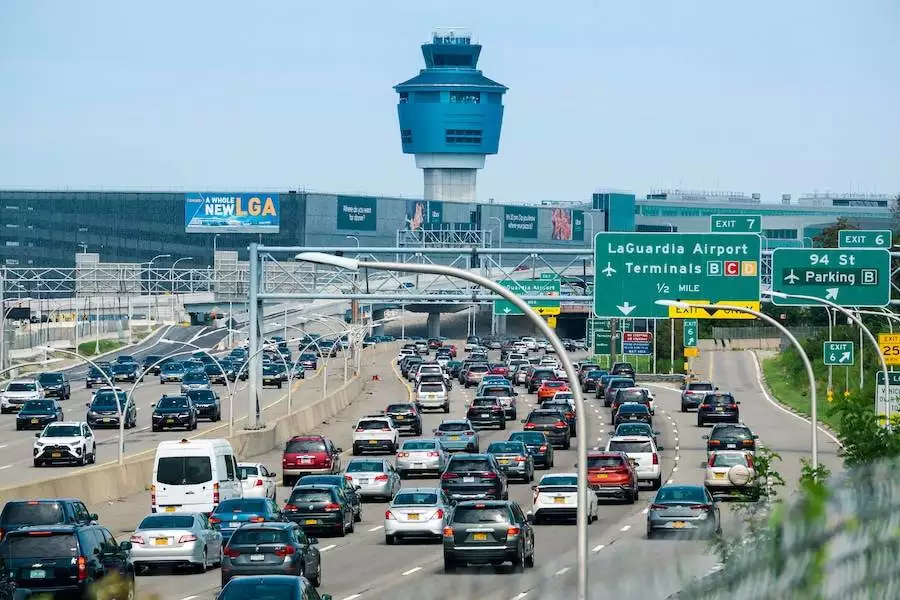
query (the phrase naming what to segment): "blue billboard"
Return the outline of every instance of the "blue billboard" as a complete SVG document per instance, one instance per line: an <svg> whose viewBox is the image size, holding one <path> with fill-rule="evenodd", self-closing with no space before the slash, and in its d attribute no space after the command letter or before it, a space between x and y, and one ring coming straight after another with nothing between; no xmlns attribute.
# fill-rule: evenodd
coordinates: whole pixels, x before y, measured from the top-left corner
<svg viewBox="0 0 900 600"><path fill-rule="evenodd" d="M185 194L185 232L193 233L278 233L280 222L280 199L278 194L190 192Z"/></svg>

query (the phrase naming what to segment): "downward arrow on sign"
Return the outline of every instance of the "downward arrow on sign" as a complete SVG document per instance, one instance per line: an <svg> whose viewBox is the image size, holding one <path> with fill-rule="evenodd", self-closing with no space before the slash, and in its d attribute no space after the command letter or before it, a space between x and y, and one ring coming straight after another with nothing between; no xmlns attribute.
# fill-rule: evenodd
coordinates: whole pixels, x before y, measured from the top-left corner
<svg viewBox="0 0 900 600"><path fill-rule="evenodd" d="M623 305L616 305L623 315L629 315L637 306L631 305L628 301L624 301Z"/></svg>

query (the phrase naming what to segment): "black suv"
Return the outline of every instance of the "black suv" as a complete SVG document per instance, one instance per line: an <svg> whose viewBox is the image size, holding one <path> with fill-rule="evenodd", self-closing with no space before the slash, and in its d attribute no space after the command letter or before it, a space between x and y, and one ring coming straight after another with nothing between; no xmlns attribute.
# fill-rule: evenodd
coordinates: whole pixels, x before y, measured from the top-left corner
<svg viewBox="0 0 900 600"><path fill-rule="evenodd" d="M499 565L509 561L516 572L522 573L526 567L533 567L535 560L535 537L530 513L527 518L517 502L507 501L468 501L457 504L443 533L443 547L444 567L445 573L454 573L457 567L468 563Z"/></svg>
<svg viewBox="0 0 900 600"><path fill-rule="evenodd" d="M0 543L0 556L4 558L6 572L13 574L18 593L27 598L33 595L50 594L55 598L66 597L87 598L91 597L89 590L94 584L108 575L115 573L124 578L128 589L128 597L133 596L135 571L130 555L131 541L118 543L108 529L94 524L58 525L25 527L11 532Z"/></svg>
<svg viewBox="0 0 900 600"><path fill-rule="evenodd" d="M491 396L475 397L467 410L466 417L472 424L478 427L496 427L500 430L506 430L506 418L503 405L499 398Z"/></svg>
<svg viewBox="0 0 900 600"><path fill-rule="evenodd" d="M10 531L29 526L43 526L69 524L91 524L96 523L97 515L89 512L81 500L73 498L61 498L57 499L19 500L8 501L0 514L0 542Z"/></svg>
<svg viewBox="0 0 900 600"><path fill-rule="evenodd" d="M63 400L69 399L71 394L71 387L68 375L61 373L44 372L39 374L37 380L44 389L45 397L55 396Z"/></svg>
<svg viewBox="0 0 900 600"><path fill-rule="evenodd" d="M751 429L745 425L741 424L715 424L709 435L703 436L707 443L707 453L718 451L733 450L752 452L755 453L757 446L757 442L758 436L752 433Z"/></svg>
<svg viewBox="0 0 900 600"><path fill-rule="evenodd" d="M417 436L422 435L422 418L415 404L413 403L400 403L388 405L385 411L385 415L390 416L396 429L402 433L408 433Z"/></svg>
<svg viewBox="0 0 900 600"><path fill-rule="evenodd" d="M116 362L111 365L112 377L114 382L126 381L132 383L136 383L138 376L138 367L136 363L130 362Z"/></svg>
<svg viewBox="0 0 900 600"><path fill-rule="evenodd" d="M556 380L556 375L555 370L541 367L542 368L536 368L531 374L526 384L528 393L535 393L539 387L540 387L544 380Z"/></svg>
<svg viewBox="0 0 900 600"><path fill-rule="evenodd" d="M696 382L690 382L685 385L682 391L681 398L681 412L686 412L691 408L698 408L708 392L716 391L714 384L708 381L698 381Z"/></svg>
<svg viewBox="0 0 900 600"><path fill-rule="evenodd" d="M193 402L199 418L208 418L212 423L221 420L221 414L222 410L220 396L212 390L189 390L185 395Z"/></svg>
<svg viewBox="0 0 900 600"><path fill-rule="evenodd" d="M94 386L107 386L112 379L112 365L108 362L95 362L95 366L91 366L89 369L85 380L87 389L90 389Z"/></svg>
<svg viewBox="0 0 900 600"><path fill-rule="evenodd" d="M142 375L148 374L156 375L158 376L160 371L163 357L159 355L146 355L141 366Z"/></svg>
<svg viewBox="0 0 900 600"><path fill-rule="evenodd" d="M444 472L441 476L441 487L448 497L454 500L461 499L508 499L507 479L494 456L490 454L476 454L460 453L452 456Z"/></svg>
<svg viewBox="0 0 900 600"><path fill-rule="evenodd" d="M740 418L738 405L739 403L732 394L728 393L712 392L714 393L707 393L698 408L697 415L697 426L702 427L708 422L721 422L740 423Z"/></svg>
<svg viewBox="0 0 900 600"><path fill-rule="evenodd" d="M613 364L610 370L610 374L618 376L627 377L634 379L635 375L635 370L632 364L627 362L618 362Z"/></svg>
<svg viewBox="0 0 900 600"><path fill-rule="evenodd" d="M316 531L335 532L341 537L354 531L355 512L350 500L339 487L328 485L314 484L312 485L298 485L294 487L288 500L283 509L283 515L289 520L297 524L306 531Z"/></svg>
<svg viewBox="0 0 900 600"><path fill-rule="evenodd" d="M550 443L557 447L567 450L571 447L571 434L569 424L564 414L558 410L537 409L532 411L522 422L526 431L534 431L543 432L547 437Z"/></svg>
<svg viewBox="0 0 900 600"><path fill-rule="evenodd" d="M90 402L86 404L87 411L86 416L86 421L91 428L114 427L119 428L119 411L125 408L127 397L126 393L119 389L113 390L107 387L97 391ZM137 409L133 401L128 404L125 414L125 429L135 428L137 424Z"/></svg>
<svg viewBox="0 0 900 600"><path fill-rule="evenodd" d="M635 402L628 402L620 405L613 420L613 425L616 427L622 423L633 422L641 422L649 424L652 430L652 417L647 406L643 404Z"/></svg>
<svg viewBox="0 0 900 600"><path fill-rule="evenodd" d="M174 428L179 427L188 430L196 430L198 425L198 418L197 409L189 397L181 395L175 396L164 395L158 402L153 404L152 423L152 432L159 432L166 428Z"/></svg>

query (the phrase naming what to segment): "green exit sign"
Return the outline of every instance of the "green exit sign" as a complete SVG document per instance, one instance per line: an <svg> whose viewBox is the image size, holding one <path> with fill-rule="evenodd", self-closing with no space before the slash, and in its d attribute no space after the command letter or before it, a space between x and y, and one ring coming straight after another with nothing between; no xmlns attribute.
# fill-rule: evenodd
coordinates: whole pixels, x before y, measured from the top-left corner
<svg viewBox="0 0 900 600"><path fill-rule="evenodd" d="M892 232L889 230L840 230L838 237L838 248L881 248L890 249L892 245Z"/></svg>
<svg viewBox="0 0 900 600"><path fill-rule="evenodd" d="M718 233L761 233L761 215L711 215L710 220L710 231Z"/></svg>
<svg viewBox="0 0 900 600"><path fill-rule="evenodd" d="M827 366L853 366L855 361L854 352L854 343L851 341L825 341L823 344L823 352L824 364Z"/></svg>
<svg viewBox="0 0 900 600"><path fill-rule="evenodd" d="M842 249L810 249L778 248L772 251L772 291L829 300L841 306L858 307L885 307L890 301L891 258L889 250L870 248ZM780 297L773 294L772 303L778 306L821 306L821 303L803 298Z"/></svg>
<svg viewBox="0 0 900 600"><path fill-rule="evenodd" d="M683 323L683 346L687 348L697 346L698 332L698 321L694 319L686 319Z"/></svg>

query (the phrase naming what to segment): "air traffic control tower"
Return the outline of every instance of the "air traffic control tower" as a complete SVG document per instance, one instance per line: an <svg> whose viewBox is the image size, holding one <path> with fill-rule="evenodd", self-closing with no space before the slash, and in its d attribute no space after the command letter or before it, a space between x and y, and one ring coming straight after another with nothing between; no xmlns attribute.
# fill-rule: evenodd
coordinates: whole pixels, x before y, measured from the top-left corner
<svg viewBox="0 0 900 600"><path fill-rule="evenodd" d="M398 113L403 153L415 155L417 167L424 170L424 200L472 202L476 200L476 171L484 167L486 155L498 152L503 113L502 97L507 88L483 75L476 67L482 46L472 43L471 35L444 29L433 34L431 42L421 45L426 67L418 75L394 87L399 96Z"/></svg>

